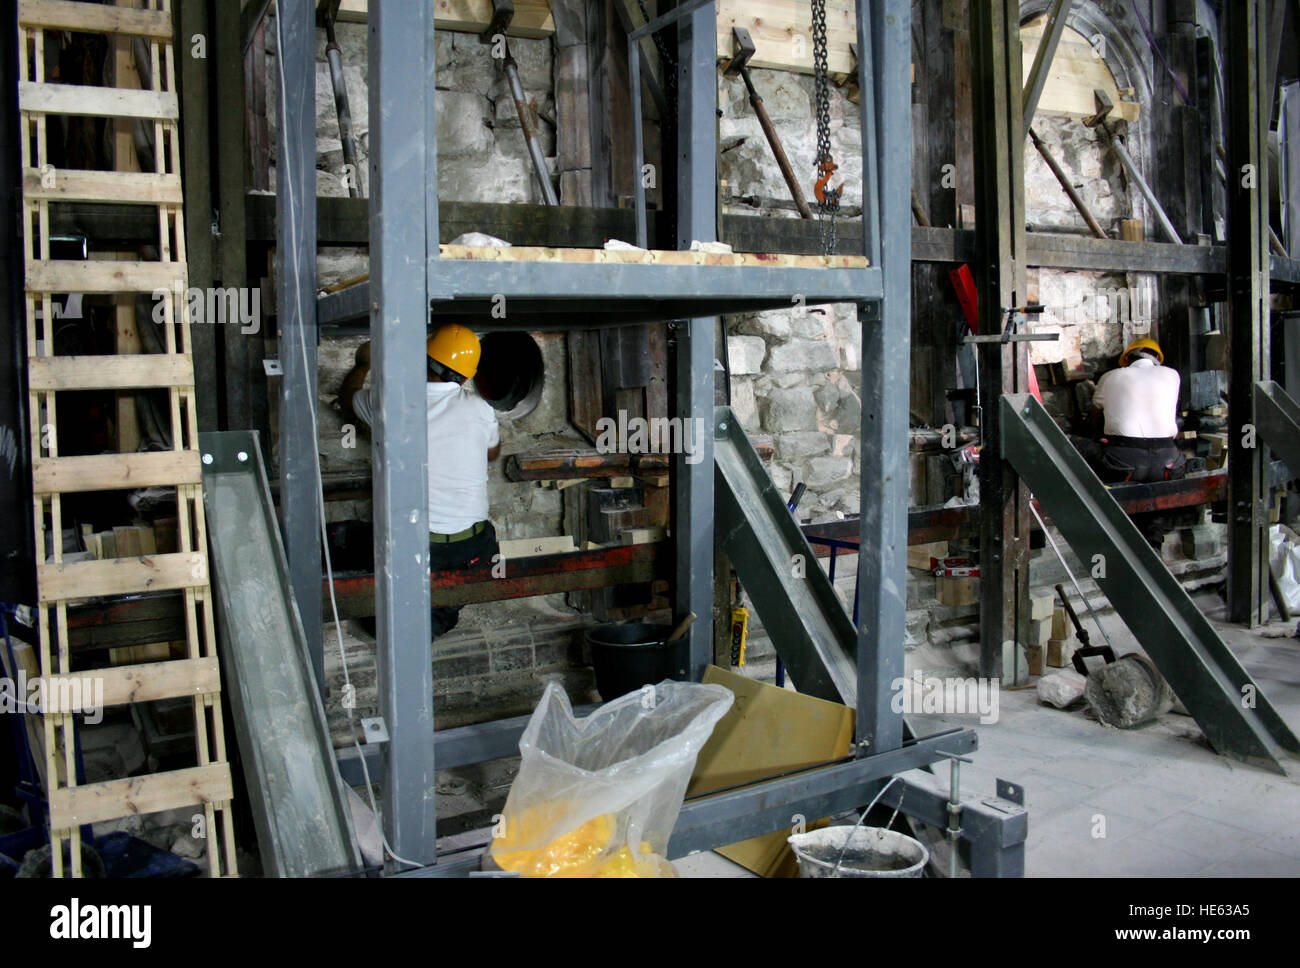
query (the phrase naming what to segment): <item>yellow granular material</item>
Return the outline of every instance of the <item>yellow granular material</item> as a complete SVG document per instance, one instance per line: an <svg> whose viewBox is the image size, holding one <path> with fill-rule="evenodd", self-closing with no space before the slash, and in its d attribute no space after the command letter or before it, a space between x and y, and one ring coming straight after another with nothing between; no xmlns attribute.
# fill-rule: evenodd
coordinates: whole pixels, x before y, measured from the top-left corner
<svg viewBox="0 0 1300 968"><path fill-rule="evenodd" d="M626 845L612 853L608 852L614 832L614 824L611 815L598 815L540 848L532 849L511 849L514 844L536 840L534 833L547 818L536 810L522 812L517 818L507 823L504 835L493 839L492 859L504 870L518 871L523 877L663 877L666 863L653 854L650 844L641 842L641 857L634 857Z"/></svg>

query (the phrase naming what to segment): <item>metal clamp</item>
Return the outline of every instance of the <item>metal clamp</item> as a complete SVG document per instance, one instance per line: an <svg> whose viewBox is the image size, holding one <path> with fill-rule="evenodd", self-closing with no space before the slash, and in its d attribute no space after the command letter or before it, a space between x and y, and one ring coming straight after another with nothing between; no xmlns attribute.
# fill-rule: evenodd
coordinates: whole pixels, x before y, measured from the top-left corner
<svg viewBox="0 0 1300 968"><path fill-rule="evenodd" d="M368 745L388 742L390 738L384 717L361 718L364 742Z"/></svg>

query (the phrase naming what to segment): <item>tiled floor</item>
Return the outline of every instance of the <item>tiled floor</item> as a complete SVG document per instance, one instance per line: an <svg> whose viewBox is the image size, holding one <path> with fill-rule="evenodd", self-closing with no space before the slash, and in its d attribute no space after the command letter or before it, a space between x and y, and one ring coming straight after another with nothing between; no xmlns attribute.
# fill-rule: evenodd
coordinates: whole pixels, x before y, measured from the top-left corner
<svg viewBox="0 0 1300 968"><path fill-rule="evenodd" d="M1170 714L1150 727L1125 731L1102 726L1081 709L1065 712L1038 703L1034 689L1001 692L999 721L979 728L980 749L961 771L963 794L992 794L998 776L1024 785L1030 822L1025 857L1027 876L1171 876L1300 877L1300 758L1289 761L1289 778L1228 760L1209 751L1193 719ZM1294 626L1273 625L1256 634L1216 622L1226 641L1288 724L1300 734L1300 640L1285 636ZM744 872L716 855L700 855L677 863L683 876L744 876ZM975 725L963 717L916 716L910 722L922 735L950 725ZM1134 644L1116 617L1106 623L1119 653L1132 652ZM1212 618L1222 611L1215 598L1199 602Z"/></svg>

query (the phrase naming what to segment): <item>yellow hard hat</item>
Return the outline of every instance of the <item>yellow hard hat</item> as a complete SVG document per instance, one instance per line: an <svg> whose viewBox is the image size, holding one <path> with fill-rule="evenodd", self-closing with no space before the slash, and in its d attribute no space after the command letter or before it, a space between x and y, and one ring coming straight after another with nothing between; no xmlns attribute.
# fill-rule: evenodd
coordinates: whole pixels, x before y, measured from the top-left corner
<svg viewBox="0 0 1300 968"><path fill-rule="evenodd" d="M471 330L460 324L451 323L443 325L428 338L426 348L427 356L455 374L469 379L475 377L481 354L481 348L479 340Z"/></svg>
<svg viewBox="0 0 1300 968"><path fill-rule="evenodd" d="M1163 353L1159 345L1155 340L1148 338L1141 338L1133 341L1124 351L1119 360L1121 366L1128 366L1130 354L1138 350L1149 350L1155 354L1159 363L1163 364Z"/></svg>

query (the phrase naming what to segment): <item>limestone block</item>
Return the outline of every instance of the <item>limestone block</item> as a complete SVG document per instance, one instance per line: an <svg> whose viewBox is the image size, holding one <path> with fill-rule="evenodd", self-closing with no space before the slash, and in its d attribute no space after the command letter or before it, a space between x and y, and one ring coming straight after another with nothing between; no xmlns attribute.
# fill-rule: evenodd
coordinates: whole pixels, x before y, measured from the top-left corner
<svg viewBox="0 0 1300 968"><path fill-rule="evenodd" d="M760 336L728 336L728 350L732 375L754 375L762 372L762 364L767 352L766 343Z"/></svg>
<svg viewBox="0 0 1300 968"><path fill-rule="evenodd" d="M817 429L817 415L815 402L809 393L795 389L772 391L765 401L760 401L764 426L769 432L778 433L793 431L809 431Z"/></svg>
<svg viewBox="0 0 1300 968"><path fill-rule="evenodd" d="M775 454L780 460L787 461L827 454L831 448L830 438L821 432L800 432L781 433L775 436Z"/></svg>
<svg viewBox="0 0 1300 968"><path fill-rule="evenodd" d="M772 349L768 358L768 370L778 372L807 371L824 371L836 369L839 361L833 348L827 341L792 340Z"/></svg>

